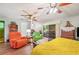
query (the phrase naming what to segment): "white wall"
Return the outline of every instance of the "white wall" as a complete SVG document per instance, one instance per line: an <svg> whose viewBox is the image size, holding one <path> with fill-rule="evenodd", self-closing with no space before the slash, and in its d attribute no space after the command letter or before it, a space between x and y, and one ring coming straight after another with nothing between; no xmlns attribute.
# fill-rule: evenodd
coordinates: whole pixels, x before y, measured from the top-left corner
<svg viewBox="0 0 79 59"><path fill-rule="evenodd" d="M24 30L25 32L24 27L22 30L21 27L21 23L26 23L27 25L27 21L25 20L12 19L2 18L0 19L4 21L5 21L5 31L4 35L5 37L4 41L6 42L7 41L9 36L8 37L9 31L9 26L8 28L9 24L13 21L17 23L16 24L18 25L18 31L22 33L21 31ZM23 31L23 33L24 33L24 32Z"/></svg>
<svg viewBox="0 0 79 59"><path fill-rule="evenodd" d="M66 25L66 21L69 20L67 21L71 21L70 22L75 28L78 27L79 27L79 16L76 16L72 17L66 19L68 20L63 20L61 21L61 25L60 26L62 27ZM75 33L75 38L77 38L76 34L76 30ZM60 34L61 34L61 33L60 32Z"/></svg>
<svg viewBox="0 0 79 59"><path fill-rule="evenodd" d="M56 37L60 37L60 20L58 21L54 21L48 22L42 25L45 25L56 24Z"/></svg>
<svg viewBox="0 0 79 59"><path fill-rule="evenodd" d="M34 31L38 31L42 30L42 26L44 26L42 24L36 21L33 21L32 24L31 30L32 29L36 30Z"/></svg>
<svg viewBox="0 0 79 59"><path fill-rule="evenodd" d="M65 26L67 20L71 22L71 25L72 23L75 27L79 27L79 16L73 16L75 17L71 17L64 20L65 19L61 20L61 26Z"/></svg>
<svg viewBox="0 0 79 59"><path fill-rule="evenodd" d="M57 21L58 20L54 21L53 20L44 24L43 25L52 24L56 24L56 37L60 37L60 27L65 26L65 23L68 19L74 26L79 27L79 16L73 16L75 17L70 17L66 19L61 19ZM8 37L9 30L8 25L9 25L11 21L15 21L18 25L18 29L20 33L22 29L21 28L21 23L27 23L27 21L23 20L10 19L2 18L0 19L4 21L5 21L5 43L7 41ZM37 22L34 22L32 28L36 30L41 30L42 29L42 24ZM23 30L24 30L24 29L23 28ZM26 30L25 29L25 31L26 31Z"/></svg>
<svg viewBox="0 0 79 59"><path fill-rule="evenodd" d="M4 37L5 35L5 41L4 39L5 43L7 41L9 36L8 37L9 31L9 26L8 28L9 24L13 21L17 23L16 24L18 25L18 31L21 32L22 36L26 36L26 29L27 29L31 28L28 26L30 26L30 22L26 21L27 20L14 19L1 18L1 20L5 21L5 32ZM33 22L33 24L32 28L37 31L42 29L42 25L38 22Z"/></svg>
<svg viewBox="0 0 79 59"><path fill-rule="evenodd" d="M33 29L36 31L38 31L42 30L42 24L40 24L40 23L36 21L32 21L32 25L30 21L29 23L31 24L29 24L26 22L22 22L21 25L21 30L22 36L30 36L31 34L31 32L28 33L27 30L30 29L30 30ZM29 29L28 27L29 25Z"/></svg>
<svg viewBox="0 0 79 59"><path fill-rule="evenodd" d="M71 25L72 23L75 27L79 27L79 15L77 16L75 16L67 18L63 19L65 18L59 19L58 18L58 22L56 18L56 21L53 21L53 20L49 22L43 24L43 25L56 24L56 37L60 37L61 35L61 29L60 28L66 25L66 22L67 20L71 22Z"/></svg>

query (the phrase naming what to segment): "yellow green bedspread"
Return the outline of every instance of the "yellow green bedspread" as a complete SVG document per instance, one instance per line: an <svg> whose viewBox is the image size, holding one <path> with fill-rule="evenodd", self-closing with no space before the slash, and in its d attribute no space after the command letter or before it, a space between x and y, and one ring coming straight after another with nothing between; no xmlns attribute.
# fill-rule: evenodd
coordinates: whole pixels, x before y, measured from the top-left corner
<svg viewBox="0 0 79 59"><path fill-rule="evenodd" d="M32 54L33 55L70 55L79 54L79 41L73 40L74 39L61 38L58 38L54 39L51 41L38 45L34 48L33 47Z"/></svg>

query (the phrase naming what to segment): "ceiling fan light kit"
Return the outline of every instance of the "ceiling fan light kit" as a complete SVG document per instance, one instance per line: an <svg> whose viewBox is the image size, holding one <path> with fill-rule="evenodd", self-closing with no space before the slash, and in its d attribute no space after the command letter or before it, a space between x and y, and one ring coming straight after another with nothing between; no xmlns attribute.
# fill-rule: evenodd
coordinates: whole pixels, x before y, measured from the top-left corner
<svg viewBox="0 0 79 59"><path fill-rule="evenodd" d="M55 13L59 10L56 8L51 8L49 12L49 14L54 13Z"/></svg>
<svg viewBox="0 0 79 59"><path fill-rule="evenodd" d="M54 13L56 13L58 10L56 7L53 12Z"/></svg>
<svg viewBox="0 0 79 59"><path fill-rule="evenodd" d="M55 8L51 8L49 12L51 14L54 9Z"/></svg>

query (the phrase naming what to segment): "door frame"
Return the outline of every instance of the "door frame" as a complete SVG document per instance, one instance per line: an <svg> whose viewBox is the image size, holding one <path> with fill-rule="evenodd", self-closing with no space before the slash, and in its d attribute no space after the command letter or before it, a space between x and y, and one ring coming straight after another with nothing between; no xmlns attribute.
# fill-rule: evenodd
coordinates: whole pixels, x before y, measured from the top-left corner
<svg viewBox="0 0 79 59"><path fill-rule="evenodd" d="M3 42L6 40L4 40L5 38L5 21L0 20L0 23L1 21L4 25L4 29L3 32L4 30Z"/></svg>
<svg viewBox="0 0 79 59"><path fill-rule="evenodd" d="M56 24L49 24L48 27L53 26L55 26L54 30L55 28L55 37L53 38L56 38ZM49 30L50 32L50 27Z"/></svg>

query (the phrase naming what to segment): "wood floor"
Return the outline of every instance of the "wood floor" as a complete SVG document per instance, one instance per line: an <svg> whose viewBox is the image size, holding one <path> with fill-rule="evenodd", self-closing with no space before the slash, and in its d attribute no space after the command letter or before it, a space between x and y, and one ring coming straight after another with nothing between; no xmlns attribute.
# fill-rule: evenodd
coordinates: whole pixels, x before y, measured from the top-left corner
<svg viewBox="0 0 79 59"><path fill-rule="evenodd" d="M18 49L14 49L10 48L9 43L0 43L0 55L30 55L32 50L33 46L32 44L29 44L23 47Z"/></svg>

